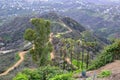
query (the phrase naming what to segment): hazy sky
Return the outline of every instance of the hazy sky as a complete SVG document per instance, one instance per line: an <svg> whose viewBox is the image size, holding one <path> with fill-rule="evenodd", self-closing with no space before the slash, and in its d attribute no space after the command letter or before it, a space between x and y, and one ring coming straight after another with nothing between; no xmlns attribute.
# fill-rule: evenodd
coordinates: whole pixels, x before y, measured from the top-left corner
<svg viewBox="0 0 120 80"><path fill-rule="evenodd" d="M49 1L47 0L26 0L29 1Z"/></svg>
<svg viewBox="0 0 120 80"><path fill-rule="evenodd" d="M97 1L120 1L120 0L94 0ZM26 0L31 2L32 1L49 1L47 0Z"/></svg>

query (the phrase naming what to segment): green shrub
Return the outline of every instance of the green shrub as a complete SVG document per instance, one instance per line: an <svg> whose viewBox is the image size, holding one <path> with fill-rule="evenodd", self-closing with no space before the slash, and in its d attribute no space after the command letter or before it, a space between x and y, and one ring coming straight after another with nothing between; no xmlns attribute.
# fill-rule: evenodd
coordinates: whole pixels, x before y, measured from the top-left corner
<svg viewBox="0 0 120 80"><path fill-rule="evenodd" d="M15 60L18 61L20 59L19 54L20 53L16 53L15 56Z"/></svg>
<svg viewBox="0 0 120 80"><path fill-rule="evenodd" d="M66 73L68 74L63 74L55 76L56 77L49 79L52 80L74 80L72 77L72 73Z"/></svg>
<svg viewBox="0 0 120 80"><path fill-rule="evenodd" d="M40 74L44 76L42 77L44 77L48 80L53 77L57 75L65 73L64 72L64 71L56 67L53 67L49 66L47 67L43 67L39 68L39 71L43 72Z"/></svg>
<svg viewBox="0 0 120 80"><path fill-rule="evenodd" d="M18 75L14 78L12 79L15 80L29 80L27 75L22 73L18 73Z"/></svg>
<svg viewBox="0 0 120 80"><path fill-rule="evenodd" d="M99 78L102 78L107 77L111 75L111 71L107 70L103 70L100 74L99 73L97 77Z"/></svg>
<svg viewBox="0 0 120 80"><path fill-rule="evenodd" d="M22 74L26 74L27 75L29 80L40 80L42 78L42 74L41 76L38 70L34 70L26 69L22 71Z"/></svg>
<svg viewBox="0 0 120 80"><path fill-rule="evenodd" d="M72 73L76 73L74 74L79 73L83 71L80 69L76 70Z"/></svg>
<svg viewBox="0 0 120 80"><path fill-rule="evenodd" d="M90 77L85 80L93 80L92 77Z"/></svg>
<svg viewBox="0 0 120 80"><path fill-rule="evenodd" d="M80 71L82 68L82 62L80 60L78 63L78 61L74 59L72 62L72 64L76 66L77 68L79 65ZM85 70L86 65L87 64L83 63L83 69Z"/></svg>
<svg viewBox="0 0 120 80"><path fill-rule="evenodd" d="M111 62L112 62L117 59L120 59L120 40L117 41L111 45L107 46L102 52L102 53L97 56L95 60L94 60L89 68L89 70L94 69L100 68L100 67L105 65Z"/></svg>
<svg viewBox="0 0 120 80"><path fill-rule="evenodd" d="M66 72L56 67L48 66L43 66L45 67L41 67L38 69L34 70L26 69L21 72L22 73L18 73L16 77L14 77L16 78L12 80L20 80L18 78L22 75L26 75L28 80L49 80L51 78L55 77L56 75L60 75L64 73L67 73L67 70Z"/></svg>

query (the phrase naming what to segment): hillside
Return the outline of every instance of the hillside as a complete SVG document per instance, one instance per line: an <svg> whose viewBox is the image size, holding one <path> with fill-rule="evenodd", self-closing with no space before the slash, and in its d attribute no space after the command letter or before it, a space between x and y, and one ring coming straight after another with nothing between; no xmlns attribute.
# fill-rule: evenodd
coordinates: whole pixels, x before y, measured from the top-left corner
<svg viewBox="0 0 120 80"><path fill-rule="evenodd" d="M11 21L7 23L2 25L0 28L0 36L4 41L6 45L5 44L6 49L10 49L19 47L21 46L23 41L24 41L23 39L23 35L24 31L28 28L33 28L33 27L30 22L29 22L31 18L35 18L33 17L35 16L30 16L32 17L28 16L24 17L25 16L21 17L23 16L19 17L17 17L12 20ZM77 39L81 38L81 33L86 30L86 29L74 20L70 18L66 17L58 16L58 15L54 13L49 13L48 15L47 13L44 15L36 15L35 17L43 18L50 20L51 20L51 32L55 33L53 34L64 32L69 30L65 27L65 25L73 30L72 31L72 32L68 34L63 35L68 38L72 38ZM100 37L99 39L101 40ZM103 40L102 42L104 42ZM74 36L75 35L77 36Z"/></svg>
<svg viewBox="0 0 120 80"><path fill-rule="evenodd" d="M42 15L36 15L26 16L16 17L12 20L7 23L3 24L0 28L0 36L2 39L4 44L6 44L0 49L18 49L23 47L26 43L24 39L23 40L23 35L26 29L29 28L34 28L34 26L30 23L30 19L33 18L37 17L38 18L43 18L51 21L51 31L55 36L56 34L56 38L52 41L54 42L58 42L56 43L60 42L62 44L60 40L62 39L62 38L66 40L67 39L69 38L75 40L73 41L78 40L83 40L84 38L85 42L95 42L97 45L95 47L91 47L92 51L94 51L94 54L98 54L96 53L99 52L105 45L110 43L111 42L106 39L93 33L93 32L87 29L80 24L74 20L68 17L61 16L53 12L50 13L46 13ZM57 43L56 45L55 43L54 46L58 47Z"/></svg>
<svg viewBox="0 0 120 80"><path fill-rule="evenodd" d="M103 70L110 70L112 72L111 76L109 76L108 78L100 79L97 80L119 80L120 78L120 73L119 68L120 70L120 66L119 63L120 65L120 60L117 60L112 63L106 65L95 71L94 70L93 73L91 72L90 73L90 74L95 74L94 73L95 72L98 74Z"/></svg>
<svg viewBox="0 0 120 80"><path fill-rule="evenodd" d="M119 63L120 65L120 60L117 60L111 63L107 64L104 66L96 70L90 71L87 72L88 77L93 77L95 74L95 79L98 80L119 80L120 78L120 73L119 68L120 70L120 66ZM112 72L112 73L109 77L101 78L97 78L98 73L99 74L103 71L105 70L108 70ZM83 78L79 78L77 79L81 79Z"/></svg>
<svg viewBox="0 0 120 80"><path fill-rule="evenodd" d="M62 47L63 43L62 43L61 39L67 40L67 38L69 38L75 40L82 39L82 35L81 34L86 32L87 31L84 27L74 20L68 17L64 17L56 14L57 13L47 13L43 15L28 16L24 17L26 16L17 17L9 22L4 24L0 27L0 36L3 40L5 44L4 48L6 49L4 50L9 49L16 49L20 50L25 43L26 45L26 43L23 38L23 35L26 29L29 28L34 28L30 22L29 22L31 18L37 17L39 18L43 18L47 19L51 21L51 32L55 35L57 36L53 39L54 48L56 53L56 54L53 55L58 56L60 55L58 51L60 51L55 48L58 47ZM6 67L1 67L0 68L0 72L2 72L6 70L9 66L9 65L13 65L16 61L15 57L16 59L16 52L14 53L3 54L0 58L6 63L0 62L0 65L2 66L6 65ZM87 36L90 36L88 40L92 41L97 40L98 44L96 47L96 52L95 50L94 54L102 48L103 48L104 44L107 44L103 41L101 41L101 39L93 34L90 35L86 35L86 37L87 39ZM22 70L25 67L32 67L30 66L34 67L34 63L33 65L30 57L30 61L26 60L25 61L22 65L19 66L21 67L18 67L17 71L15 69L12 73L13 75L8 75L8 77L13 76L14 76L14 74L18 71ZM75 59L76 58L76 54L74 54ZM94 52L94 48L93 46L93 50ZM60 45L56 44L59 43ZM61 35L61 37L58 36ZM77 47L78 49L80 48L78 47ZM92 53L91 55L93 55ZM58 57L57 59L59 59ZM58 34L59 33L61 34ZM93 38L90 38L91 37ZM86 49L87 51L87 48Z"/></svg>
<svg viewBox="0 0 120 80"><path fill-rule="evenodd" d="M120 35L120 0L0 0L0 80L120 80L120 39L119 41Z"/></svg>
<svg viewBox="0 0 120 80"><path fill-rule="evenodd" d="M4 50L9 49L16 49L20 50L25 43L26 43L23 38L23 35L26 29L29 28L33 28L33 27L30 22L29 22L31 18L33 18L33 16L31 17L27 16L27 17L22 16L24 17L17 17L9 22L4 24L0 27L0 36L5 44L1 49L4 47L6 49ZM34 17L39 17L51 20L52 21L51 24L51 31L55 34L59 33L63 33L67 31L69 31L67 27L68 27L67 24L70 26L73 31L74 32L72 32L68 34L67 33L63 36L74 38L78 38L73 35L76 35L80 37L80 32L85 31L85 28L83 27L78 23L70 18L58 16L58 15L54 13L50 13L48 14L42 15L38 15ZM0 67L0 73L5 71L5 70L11 66L8 65L12 65L18 60L16 60L17 51L9 53L5 54L1 54L0 52L0 58L1 60L0 65L5 67ZM30 62L32 65L32 61L28 61L26 62L24 63L26 64L22 64L23 67L27 67L24 65L28 65L29 68L30 66ZM23 68L18 68L18 70L20 70ZM12 74L16 73L16 69L15 72ZM70 23L72 24L69 24Z"/></svg>
<svg viewBox="0 0 120 80"><path fill-rule="evenodd" d="M120 7L119 5L94 5L93 6L89 4L88 6L91 8L89 8L85 6L86 8L83 9L80 7L72 9L67 10L69 11L62 12L63 15L66 15L74 19L83 25L87 28L88 28L94 31L95 33L96 34L97 34L106 38L106 37L110 39L110 38L115 37L115 38L119 38L119 36L120 32L119 34L120 27L119 29L120 25L119 27L120 23L119 25L120 21L120 17L119 13L120 13L119 11Z"/></svg>
<svg viewBox="0 0 120 80"><path fill-rule="evenodd" d="M119 52L120 45L119 44L120 41L119 40L114 43L113 44L106 47L103 52L96 57L95 57L96 59L93 58L93 61L95 62L91 62L91 53L89 53L93 51L89 49L94 48L96 48L92 45L88 46L86 46L90 44L85 45L79 46L79 44L76 44L76 40L74 40L78 38L72 36L68 39L66 35L67 34L71 35L71 34L74 30L76 31L78 30L72 29L75 26L70 27L68 27L72 25L67 25L64 23L68 23L70 22L68 21L73 21L75 20L68 20L69 18L68 19L64 18L62 22L61 20L62 27L66 28L66 30L62 32L54 33L50 33L50 39L48 36L48 41L50 41L54 46L52 52L49 54L48 55L43 53L46 59L46 55L50 58L52 58L49 60L53 62L52 63L51 67L47 66L45 67L40 67L40 71L39 69L30 68L31 61L30 64L26 66L30 69L26 69L22 71L21 70L22 69L25 67L26 67L24 63L23 67L20 70L19 67L16 67L16 65L25 59L27 59L22 56L22 54L24 54L24 52L19 54L20 55L20 59L15 65L15 69L14 66L9 68L8 69L5 73L10 70L15 71L15 72L12 76L8 75L9 78L12 78L16 72L16 71L17 68L18 70L17 71L21 71L21 72L17 74L14 78L13 80L19 79L20 77L23 78L21 75L26 75L26 78L29 79L42 79L42 77L41 76L45 77L46 78L49 80L50 77L50 79L52 79L53 80L58 78L65 79L64 78L64 75L68 75L65 77L67 80L74 78L74 77L71 76L75 73L76 75L76 71L71 73L68 73L69 70L76 70L78 68L78 70L80 73L79 68L81 71L82 67L82 66L86 66L85 70L90 69L95 69L105 65L108 64L107 68L113 72L115 71L113 69L114 69L118 70L119 68L117 66L119 63L113 63L109 65L108 63L112 62L120 57ZM47 75L46 76L46 71L47 69L47 74L52 73L50 72L51 68L53 69L52 71L54 71L55 68L52 68L52 65L56 66L56 69L58 65L61 71L62 68L67 74L66 74L62 75L61 74L61 73L57 72L59 74L57 78L55 75L55 77L51 76L48 78L47 77L49 76ZM81 36L82 38L84 34L84 38L83 39L92 41L94 39L92 38L97 38L96 40L100 42L103 45L99 39L93 35L87 35L91 33L90 32L82 31L81 29ZM118 75L120 73L113 73L113 76L111 77L115 78L115 77L114 74ZM36 22L36 20L41 20L43 19L39 19L33 18L35 19L31 19ZM84 56L84 65L83 63L78 62L78 61L82 61L83 59ZM117 68L113 68L112 68L113 64L114 66L115 64ZM51 19L52 21L56 21L53 18L48 18ZM91 74L87 77L91 77L93 73L89 73ZM40 75L38 76L33 76L33 74L36 75ZM84 54L80 55L82 51ZM98 74L99 72L101 69L98 69ZM43 49L46 47L40 47ZM90 55L88 60L88 56L86 55ZM43 73L41 73L41 70L43 70ZM71 47L76 47L72 49L71 48ZM4 77L3 79L7 78L8 77ZM93 52L94 54L92 55L95 55L95 52ZM28 75L32 77L27 77ZM61 75L63 78L59 77ZM52 57L49 57L49 55L52 56ZM77 62L72 62L73 61L77 61ZM34 24L37 26L40 26L38 25ZM50 29L50 25L48 28ZM40 34L44 34L42 33L40 32ZM102 69L106 69L105 67ZM116 77L116 78L120 78L118 77L120 76ZM34 46L33 51L35 48ZM80 52L78 55L79 50ZM41 62L44 64L46 63ZM81 37L80 40L81 42ZM33 53L32 51L32 53L31 56ZM24 62L26 63L25 60ZM89 65L87 64L90 63ZM53 22L55 23L57 22ZM42 27L44 27L43 25ZM38 39L37 37L36 39ZM117 53L116 51L117 49ZM76 52L77 54L75 54ZM79 63L79 67L78 64ZM105 79L107 79L106 77ZM74 80L76 79L72 79ZM33 22L32 23L33 25ZM71 38L73 39L70 39ZM44 39L43 40L44 42ZM83 44L83 41L82 42ZM69 42L71 43L68 43ZM77 45L74 45L75 44ZM60 50L57 50L58 49ZM58 52L59 51L61 52ZM27 62L28 64L28 61ZM88 66L90 67L87 67ZM44 72L45 70L45 73ZM44 78L43 79L44 80Z"/></svg>

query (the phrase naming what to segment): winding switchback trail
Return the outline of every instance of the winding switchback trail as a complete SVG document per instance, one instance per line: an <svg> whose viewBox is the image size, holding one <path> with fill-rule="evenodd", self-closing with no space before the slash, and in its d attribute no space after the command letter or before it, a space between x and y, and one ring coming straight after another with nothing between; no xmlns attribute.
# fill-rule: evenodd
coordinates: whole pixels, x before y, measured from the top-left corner
<svg viewBox="0 0 120 80"><path fill-rule="evenodd" d="M63 34L61 35L67 34L72 32L73 30L62 21L60 20L61 23L57 22L52 22L54 23L58 23L62 25L64 25L62 26L68 29L69 30L61 33L56 33L59 34ZM50 53L51 59L52 60L56 58L54 57L56 57L60 58L57 56L55 56L55 51L54 50ZM50 33L49 43L50 41L52 44L53 38L54 37L56 36L52 34L54 33ZM69 58L67 57L65 60L70 64L71 64L71 62Z"/></svg>
<svg viewBox="0 0 120 80"><path fill-rule="evenodd" d="M12 67L8 68L5 72L1 73L0 76L2 76L6 75L11 71L18 67L24 60L24 58L25 54L29 51L22 51L24 52L19 52L19 54L20 60L16 62L18 63L15 63Z"/></svg>
<svg viewBox="0 0 120 80"><path fill-rule="evenodd" d="M62 21L60 19L60 22L54 22L52 23L57 23L62 25L64 27L68 29L69 30L64 32L58 33L56 34L63 34L61 35L67 34L72 32L72 29L68 26ZM54 36L55 36L55 35L54 34Z"/></svg>

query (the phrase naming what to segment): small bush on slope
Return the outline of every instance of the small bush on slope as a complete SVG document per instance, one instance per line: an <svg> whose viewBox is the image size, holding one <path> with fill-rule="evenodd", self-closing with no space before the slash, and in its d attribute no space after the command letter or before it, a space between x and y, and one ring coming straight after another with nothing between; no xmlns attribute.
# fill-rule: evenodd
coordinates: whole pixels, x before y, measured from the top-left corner
<svg viewBox="0 0 120 80"><path fill-rule="evenodd" d="M28 76L25 74L20 73L12 80L28 80Z"/></svg>
<svg viewBox="0 0 120 80"><path fill-rule="evenodd" d="M82 71L82 62L80 60L78 63L78 61L74 59L72 62L72 64L78 68L78 65L80 69L78 69ZM85 71L86 65L86 63L83 63L83 68Z"/></svg>
<svg viewBox="0 0 120 80"><path fill-rule="evenodd" d="M89 68L89 70L94 69L100 68L100 67L105 65L109 63L114 61L115 60L120 59L120 40L117 40L116 42L111 45L107 46L99 56L98 54L98 58L97 56L96 60L94 60Z"/></svg>
<svg viewBox="0 0 120 80"><path fill-rule="evenodd" d="M111 71L107 70L103 70L100 74L99 73L97 77L99 78L102 78L107 77L111 75Z"/></svg>
<svg viewBox="0 0 120 80"><path fill-rule="evenodd" d="M76 80L72 78L73 73L72 75L72 73L68 73L66 74L56 75L56 76L50 79L51 80Z"/></svg>
<svg viewBox="0 0 120 80"><path fill-rule="evenodd" d="M20 58L19 53L16 53L15 55L15 59L17 62Z"/></svg>

